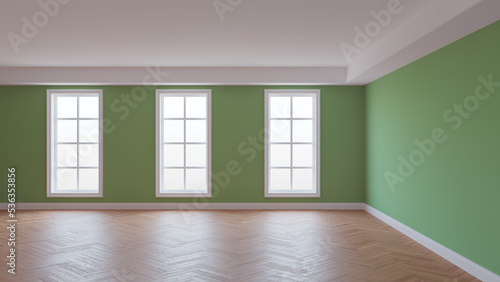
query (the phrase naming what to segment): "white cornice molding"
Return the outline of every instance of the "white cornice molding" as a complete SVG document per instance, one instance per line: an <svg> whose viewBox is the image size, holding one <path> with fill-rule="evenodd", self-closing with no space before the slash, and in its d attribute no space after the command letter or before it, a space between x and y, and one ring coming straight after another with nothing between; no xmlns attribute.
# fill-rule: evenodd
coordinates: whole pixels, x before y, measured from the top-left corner
<svg viewBox="0 0 500 282"><path fill-rule="evenodd" d="M147 82L147 85L334 85L345 84L346 76L346 67L340 67L161 67L154 66L150 67L0 67L0 85L143 85Z"/></svg>
<svg viewBox="0 0 500 282"><path fill-rule="evenodd" d="M423 9L391 33L355 58L348 67L347 74L347 84L367 84L408 64L464 37L500 19L500 1L496 0L442 0L431 2Z"/></svg>
<svg viewBox="0 0 500 282"><path fill-rule="evenodd" d="M154 78L147 67L13 67L6 66L0 67L0 85L144 85L144 80L148 77L148 85L365 85L414 61L478 30L500 19L500 0L440 0L432 1L390 33L386 35L360 54L347 66L316 67L312 66L284 67L160 67L162 73L168 72L168 76ZM151 69L157 69L154 65Z"/></svg>

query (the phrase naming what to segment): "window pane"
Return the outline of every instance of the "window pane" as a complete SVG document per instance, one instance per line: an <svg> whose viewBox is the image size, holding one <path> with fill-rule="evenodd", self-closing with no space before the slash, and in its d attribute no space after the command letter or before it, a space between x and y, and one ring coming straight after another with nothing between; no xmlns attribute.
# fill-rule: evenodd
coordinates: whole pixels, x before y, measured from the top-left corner
<svg viewBox="0 0 500 282"><path fill-rule="evenodd" d="M288 120L272 120L270 123L270 141L273 142L290 142L291 137L290 134L290 121Z"/></svg>
<svg viewBox="0 0 500 282"><path fill-rule="evenodd" d="M289 190L291 189L290 176L290 169L271 169L270 172L270 177L269 190Z"/></svg>
<svg viewBox="0 0 500 282"><path fill-rule="evenodd" d="M79 136L80 142L99 142L99 126L98 128L99 121L97 120L80 120L79 123L79 131L80 129Z"/></svg>
<svg viewBox="0 0 500 282"><path fill-rule="evenodd" d="M164 120L164 142L183 142L184 140L184 121L182 120Z"/></svg>
<svg viewBox="0 0 500 282"><path fill-rule="evenodd" d="M312 120L294 120L292 121L293 133L293 142L312 142L313 140L313 124Z"/></svg>
<svg viewBox="0 0 500 282"><path fill-rule="evenodd" d="M57 145L57 166L66 167L76 167L77 165L77 146L75 145Z"/></svg>
<svg viewBox="0 0 500 282"><path fill-rule="evenodd" d="M75 120L58 120L57 123L57 142L77 142L77 121Z"/></svg>
<svg viewBox="0 0 500 282"><path fill-rule="evenodd" d="M164 97L163 110L163 114L164 118L183 118L184 116L184 97Z"/></svg>
<svg viewBox="0 0 500 282"><path fill-rule="evenodd" d="M293 97L293 118L313 118L313 98L311 97Z"/></svg>
<svg viewBox="0 0 500 282"><path fill-rule="evenodd" d="M163 183L164 190L184 190L184 170L182 169L164 169L164 175L163 179L164 185Z"/></svg>
<svg viewBox="0 0 500 282"><path fill-rule="evenodd" d="M308 167L312 167L313 165L313 146L311 145L305 145L299 144L301 145L293 145L293 166Z"/></svg>
<svg viewBox="0 0 500 282"><path fill-rule="evenodd" d="M269 104L270 116L272 118L290 118L290 97L270 97L270 106Z"/></svg>
<svg viewBox="0 0 500 282"><path fill-rule="evenodd" d="M55 190L77 190L77 170L75 169L58 169L57 172L57 189Z"/></svg>
<svg viewBox="0 0 500 282"><path fill-rule="evenodd" d="M206 109L207 105L206 101L206 97L186 97L186 117L189 118L206 118Z"/></svg>
<svg viewBox="0 0 500 282"><path fill-rule="evenodd" d="M270 145L270 165L273 167L280 166L284 166L289 167L290 165L290 145Z"/></svg>
<svg viewBox="0 0 500 282"><path fill-rule="evenodd" d="M199 190L206 191L207 189L207 179L206 181L207 176L206 169L186 169L186 190Z"/></svg>
<svg viewBox="0 0 500 282"><path fill-rule="evenodd" d="M313 189L313 170L311 169L294 169L293 172L293 190L303 190L312 191Z"/></svg>
<svg viewBox="0 0 500 282"><path fill-rule="evenodd" d="M99 146L96 144L97 145L83 144L79 145L79 165L85 167L98 167L99 165Z"/></svg>
<svg viewBox="0 0 500 282"><path fill-rule="evenodd" d="M190 92L182 91L176 92L159 90L155 93L161 97L163 113L159 113L163 119L163 125L156 130L164 130L159 132L163 140L161 156L162 157L161 170L162 178L159 185L160 192L158 196L168 196L160 193L169 193L185 192L194 194L199 191L206 191L207 187L207 175L208 159L207 146L208 126L207 121L209 117L210 110L207 106L209 102L209 97L204 95L198 95L197 89ZM179 144L169 144L174 142Z"/></svg>
<svg viewBox="0 0 500 282"><path fill-rule="evenodd" d="M180 167L184 166L184 145L172 145L168 144L170 145L164 145L164 166L169 166Z"/></svg>
<svg viewBox="0 0 500 282"><path fill-rule="evenodd" d="M79 118L98 118L99 116L99 98L97 97L79 97Z"/></svg>
<svg viewBox="0 0 500 282"><path fill-rule="evenodd" d="M77 97L57 97L57 118L76 118L77 116Z"/></svg>
<svg viewBox="0 0 500 282"><path fill-rule="evenodd" d="M100 94L103 90L68 90L63 92L55 90L48 90L48 101L54 106L48 115L47 129L52 133L49 137L51 156L48 161L48 172L51 176L47 186L48 198L58 194L70 192L75 197L80 197L74 193L94 194L102 191L99 184L101 148L100 140L102 136L100 130L102 119L100 112Z"/></svg>
<svg viewBox="0 0 500 282"><path fill-rule="evenodd" d="M186 123L186 142L206 142L206 121L204 120L187 120Z"/></svg>
<svg viewBox="0 0 500 282"><path fill-rule="evenodd" d="M191 167L195 166L200 167L204 167L207 165L206 158L207 153L206 152L206 145L186 145L186 166Z"/></svg>
<svg viewBox="0 0 500 282"><path fill-rule="evenodd" d="M80 183L79 184L79 189L81 190L92 191L96 191L96 193L99 189L99 174L98 169L80 169L79 172L80 173L79 178Z"/></svg>

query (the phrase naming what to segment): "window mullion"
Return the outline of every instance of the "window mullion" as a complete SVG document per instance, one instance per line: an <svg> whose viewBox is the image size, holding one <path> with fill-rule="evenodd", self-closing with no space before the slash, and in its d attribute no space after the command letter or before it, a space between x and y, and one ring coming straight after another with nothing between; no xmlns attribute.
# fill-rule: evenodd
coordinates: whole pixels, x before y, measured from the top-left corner
<svg viewBox="0 0 500 282"><path fill-rule="evenodd" d="M81 97L77 96L77 117L76 121L77 125L77 138L76 142L77 148L77 161L76 165L77 169L77 191L81 190L80 189L79 185L80 183L79 164L79 160L80 156L79 151L80 153L79 146L79 106L80 98Z"/></svg>
<svg viewBox="0 0 500 282"><path fill-rule="evenodd" d="M159 170L161 173L159 177L160 181L160 190L163 189L165 181L165 176L164 178L165 173L164 156L164 150L165 146L164 141L164 115L165 117L164 108L164 97L165 96L161 95L159 96L160 112L156 114L160 114L160 118L158 118L160 124L159 127L160 131L159 138L160 138L159 151L160 164L163 169Z"/></svg>
<svg viewBox="0 0 500 282"><path fill-rule="evenodd" d="M290 148L290 191L293 191L293 146L293 121L294 123L293 114L293 96L291 96L290 99L290 116L291 120L290 125L290 143L291 141Z"/></svg>
<svg viewBox="0 0 500 282"><path fill-rule="evenodd" d="M184 117L183 122L184 129L183 140L183 164L183 168L184 188L184 192L186 189L186 152L187 148L186 143L186 106L187 100L185 95L183 98L184 99L183 108L183 113Z"/></svg>
<svg viewBox="0 0 500 282"><path fill-rule="evenodd" d="M58 130L58 123L56 118L57 114L58 103L57 96L52 96L50 97L51 103L54 107L53 111L51 114L51 118L50 122L53 126L51 127L54 128L54 133L51 137L51 146L54 153L52 154L54 158L51 162L52 177L55 179L53 185L50 185L54 187L54 192L58 190L58 171L57 167L58 153L58 146L53 144L58 142L57 136ZM55 138L55 143L54 141Z"/></svg>

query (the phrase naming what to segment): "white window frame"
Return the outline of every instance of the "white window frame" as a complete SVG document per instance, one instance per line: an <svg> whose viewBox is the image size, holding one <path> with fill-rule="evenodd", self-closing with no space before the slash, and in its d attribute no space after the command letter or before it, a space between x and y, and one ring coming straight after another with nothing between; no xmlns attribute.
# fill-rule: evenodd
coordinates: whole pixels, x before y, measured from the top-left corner
<svg viewBox="0 0 500 282"><path fill-rule="evenodd" d="M320 188L320 124L320 89L265 89L265 129L267 133L265 136L265 197L321 197ZM314 129L313 136L313 147L315 160L313 160L314 185L316 189L314 192L269 192L270 168L270 156L269 152L270 142L270 128L269 101L271 96L296 97L313 97L314 108L313 117L313 125ZM291 98L290 101L290 120L294 120L292 113L293 103ZM293 180L293 160L291 159L290 167ZM293 140L290 138L290 145L294 144ZM291 137L293 134L292 123L291 125ZM291 185L293 185L293 181L292 179ZM290 152L291 156L292 158L292 152Z"/></svg>
<svg viewBox="0 0 500 282"><path fill-rule="evenodd" d="M89 197L103 197L103 93L102 89L47 89L47 197L64 197L68 198ZM97 193L89 192L80 193L61 190L61 192L54 191L54 186L56 182L57 160L54 148L56 140L56 128L54 124L57 110L55 106L55 98L63 96L72 97L78 97L93 96L96 94L98 95L99 103L99 115L98 119L99 133L99 165L98 169L99 173L99 188ZM80 142L79 137L78 122L77 125L77 140L76 144L78 149ZM77 160L77 172L79 175L79 164ZM84 120L77 116L76 120ZM77 102L77 111L80 105Z"/></svg>
<svg viewBox="0 0 500 282"><path fill-rule="evenodd" d="M212 129L211 122L212 118L211 93L211 89L157 89L156 92L156 197L167 197L176 198L180 197L189 198L208 198L212 197L212 152L211 154L212 149L211 145L212 141ZM206 133L207 163L206 167L207 173L207 192L202 192L197 191L189 192L161 192L164 165L163 158L163 121L165 120L163 117L163 96L184 97L190 97L203 96L207 98L206 123L207 135ZM184 121L188 120L186 117L186 105L184 99ZM184 155L184 164L183 169L190 168L185 165L186 160ZM190 144L184 140L183 144ZM185 182L185 171L184 173L184 186ZM186 133L184 129L184 137Z"/></svg>

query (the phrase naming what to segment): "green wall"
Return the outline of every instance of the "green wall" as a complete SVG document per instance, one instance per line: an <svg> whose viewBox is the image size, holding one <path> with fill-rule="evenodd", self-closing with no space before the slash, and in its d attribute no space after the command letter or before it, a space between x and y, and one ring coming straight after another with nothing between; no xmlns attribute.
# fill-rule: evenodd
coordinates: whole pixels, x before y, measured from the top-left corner
<svg viewBox="0 0 500 282"><path fill-rule="evenodd" d="M1 154L0 165L6 172L7 167L14 166L17 171L17 202L187 202L194 202L189 198L155 198L155 117L154 96L155 88L138 86L71 87L36 86L0 86L0 127L1 131L0 146ZM209 202L363 202L365 182L365 116L364 86L310 86L302 88L321 89L321 198L264 198L264 153L260 142L255 148L249 142L249 138L257 138L264 125L264 89L275 88L298 88L291 87L234 86L201 87L168 87L173 88L212 88L212 164L214 173L224 171L227 163L232 160L238 161L242 170L239 175L232 176L228 185L214 194ZM104 93L104 198L46 198L46 88L102 88ZM244 151L252 147L256 154L255 158L247 161L251 155L238 153L238 148L244 142ZM0 202L7 202L6 189Z"/></svg>
<svg viewBox="0 0 500 282"><path fill-rule="evenodd" d="M367 175L366 200L368 204L458 253L500 275L500 184L500 21L489 26L408 65L368 85L366 89L367 147ZM427 140L423 160L421 151L414 141L432 138L434 129L435 150ZM488 79L489 74L497 84L488 89L477 77ZM412 171L405 162L409 160L411 154L415 165ZM402 173L397 171L401 164ZM398 160L401 155L405 161ZM477 88L479 97L475 97Z"/></svg>

